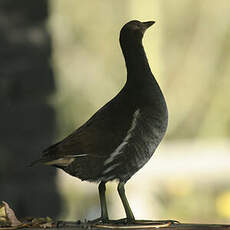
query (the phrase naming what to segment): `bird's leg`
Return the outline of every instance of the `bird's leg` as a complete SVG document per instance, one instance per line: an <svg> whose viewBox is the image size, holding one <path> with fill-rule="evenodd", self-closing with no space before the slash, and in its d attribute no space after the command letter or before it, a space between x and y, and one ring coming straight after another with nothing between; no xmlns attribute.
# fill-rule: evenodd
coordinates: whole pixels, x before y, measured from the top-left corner
<svg viewBox="0 0 230 230"><path fill-rule="evenodd" d="M146 225L164 226L168 226L172 224L177 224L180 222L173 220L159 220L155 221L149 220L136 220L130 207L128 201L126 197L124 185L125 185L125 182L119 182L117 189L126 213L126 219L122 219L120 220L114 221L114 223L123 224L127 223L128 224Z"/></svg>
<svg viewBox="0 0 230 230"><path fill-rule="evenodd" d="M101 223L109 223L109 221L107 207L105 193L106 189L105 182L102 181L99 185L98 187L99 193L100 202L101 210L101 217L93 220L88 221L88 223L94 224Z"/></svg>
<svg viewBox="0 0 230 230"><path fill-rule="evenodd" d="M124 185L125 185L125 182L119 182L117 189L122 202L123 206L124 207L127 219L127 222L130 223L135 222L135 220L134 216L127 199L126 197Z"/></svg>
<svg viewBox="0 0 230 230"><path fill-rule="evenodd" d="M107 221L108 219L108 214L106 200L105 193L106 189L105 182L102 181L99 185L98 189L99 191L100 202L101 208L101 218L102 222Z"/></svg>

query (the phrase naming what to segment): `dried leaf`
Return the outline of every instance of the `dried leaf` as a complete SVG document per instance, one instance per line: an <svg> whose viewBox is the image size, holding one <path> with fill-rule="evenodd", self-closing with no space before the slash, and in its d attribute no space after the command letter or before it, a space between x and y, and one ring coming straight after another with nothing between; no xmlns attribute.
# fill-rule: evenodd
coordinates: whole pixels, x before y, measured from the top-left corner
<svg viewBox="0 0 230 230"><path fill-rule="evenodd" d="M6 205L2 204L0 206L0 221L2 222L6 221L7 217L6 218L5 206Z"/></svg>
<svg viewBox="0 0 230 230"><path fill-rule="evenodd" d="M2 204L0 204L0 230L14 230L18 228L18 227L21 228L49 228L53 227L53 221L50 217L40 218L34 218L28 217L23 220L23 222L20 222L17 218L14 212L9 206L6 202L2 201Z"/></svg>
<svg viewBox="0 0 230 230"><path fill-rule="evenodd" d="M11 226L17 226L22 224L17 218L14 212L5 201L2 201L2 202L4 206L5 214L6 218L10 223ZM4 212L3 210L2 212Z"/></svg>
<svg viewBox="0 0 230 230"><path fill-rule="evenodd" d="M5 206L2 202L2 204L0 204L0 230L1 228L10 227L11 225L8 219L6 213Z"/></svg>

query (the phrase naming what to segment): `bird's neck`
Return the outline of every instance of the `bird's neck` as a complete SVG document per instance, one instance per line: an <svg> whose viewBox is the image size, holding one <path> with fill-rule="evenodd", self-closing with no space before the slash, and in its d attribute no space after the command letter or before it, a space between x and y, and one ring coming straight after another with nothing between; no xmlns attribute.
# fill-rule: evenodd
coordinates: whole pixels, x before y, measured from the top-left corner
<svg viewBox="0 0 230 230"><path fill-rule="evenodd" d="M133 42L127 42L121 43L121 47L125 60L127 71L127 80L130 81L144 81L143 77L153 76L152 75L151 70L146 56L144 48L141 42L131 41Z"/></svg>

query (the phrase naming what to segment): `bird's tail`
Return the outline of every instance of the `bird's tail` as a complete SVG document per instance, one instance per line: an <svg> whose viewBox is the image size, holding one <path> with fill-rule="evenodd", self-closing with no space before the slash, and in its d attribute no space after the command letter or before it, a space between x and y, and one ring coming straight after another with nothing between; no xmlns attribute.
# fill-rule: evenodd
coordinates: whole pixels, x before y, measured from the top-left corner
<svg viewBox="0 0 230 230"><path fill-rule="evenodd" d="M46 160L42 158L31 162L28 166L31 167L40 163L46 164L44 163L48 160Z"/></svg>
<svg viewBox="0 0 230 230"><path fill-rule="evenodd" d="M56 147L58 146L59 142L49 147L42 152L42 156L41 158L30 163L28 166L31 167L40 163L45 164L49 164L47 163L53 160L56 159L55 154L52 153L55 153Z"/></svg>

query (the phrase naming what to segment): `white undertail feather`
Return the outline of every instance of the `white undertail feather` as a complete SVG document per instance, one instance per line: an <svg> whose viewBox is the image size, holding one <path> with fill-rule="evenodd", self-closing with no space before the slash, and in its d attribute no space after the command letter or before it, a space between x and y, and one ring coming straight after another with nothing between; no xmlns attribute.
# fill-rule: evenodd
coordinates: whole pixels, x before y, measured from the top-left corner
<svg viewBox="0 0 230 230"><path fill-rule="evenodd" d="M56 165L65 167L66 166L70 165L76 158L81 157L87 156L87 154L80 154L78 155L70 155L58 158L54 160L49 161L44 163L46 165Z"/></svg>

